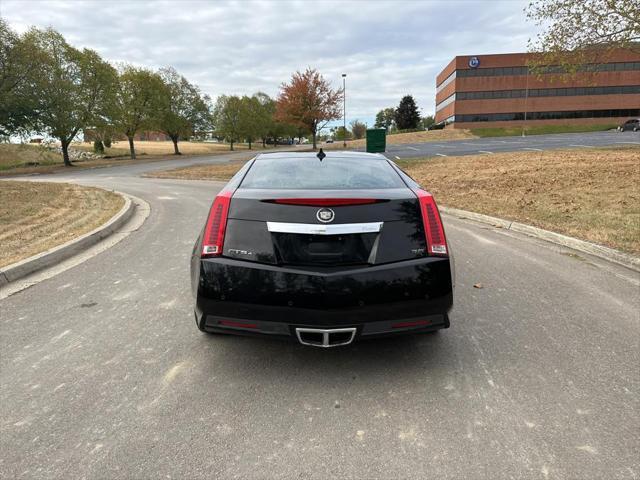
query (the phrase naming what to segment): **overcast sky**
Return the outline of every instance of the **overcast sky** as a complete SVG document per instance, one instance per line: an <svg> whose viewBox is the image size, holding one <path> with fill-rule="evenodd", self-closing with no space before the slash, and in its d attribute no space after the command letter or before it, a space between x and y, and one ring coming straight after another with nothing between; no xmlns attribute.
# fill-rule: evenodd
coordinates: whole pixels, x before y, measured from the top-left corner
<svg viewBox="0 0 640 480"><path fill-rule="evenodd" d="M275 96L281 83L289 79L292 72L310 67L316 68L337 87L341 86L341 73L347 73L347 120L359 118L371 123L376 112L382 108L397 105L403 95L412 93L424 115L434 113L435 75L456 55L518 52L526 50L528 39L536 34L535 27L526 21L523 9L528 2L517 0L493 1L386 1L367 0L350 2L318 1L168 1L64 1L0 0L0 14L19 32L33 25L40 27L51 26L62 33L73 46L93 48L111 62L127 62L153 68L171 65L214 98L221 94L251 94L259 90Z"/></svg>

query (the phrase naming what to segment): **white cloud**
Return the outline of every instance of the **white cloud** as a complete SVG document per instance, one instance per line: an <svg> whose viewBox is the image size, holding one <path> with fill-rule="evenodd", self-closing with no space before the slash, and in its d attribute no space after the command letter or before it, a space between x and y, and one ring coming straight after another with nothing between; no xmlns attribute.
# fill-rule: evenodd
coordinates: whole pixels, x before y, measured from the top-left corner
<svg viewBox="0 0 640 480"><path fill-rule="evenodd" d="M434 111L435 75L456 55L524 51L529 37L534 35L533 26L526 23L523 11L527 1L359 1L345 2L323 1L206 2L202 1L142 1L130 2L108 1L32 1L1 0L0 13L15 28L23 32L31 25L57 28L74 46L92 48L112 62L129 62L154 68L172 65L214 98L221 94L250 94L259 90L275 96L281 83L289 79L291 72L309 67L316 68L337 87L341 85L341 73L347 73L348 117L371 121L377 110L397 104L403 95L412 93L425 115Z"/></svg>

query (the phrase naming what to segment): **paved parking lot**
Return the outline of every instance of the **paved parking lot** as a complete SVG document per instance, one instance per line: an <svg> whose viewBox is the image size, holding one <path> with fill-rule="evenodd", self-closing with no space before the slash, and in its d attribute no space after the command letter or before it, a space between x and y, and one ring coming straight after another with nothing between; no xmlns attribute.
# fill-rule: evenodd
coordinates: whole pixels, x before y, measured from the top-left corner
<svg viewBox="0 0 640 480"><path fill-rule="evenodd" d="M585 148L612 145L640 145L640 132L624 132L608 131L604 132L574 133L546 135L535 135L524 137L494 137L445 142L433 142L410 144L388 144L385 155L391 159L409 158L431 156L448 156L482 154L517 151L542 151L551 149L570 148Z"/></svg>

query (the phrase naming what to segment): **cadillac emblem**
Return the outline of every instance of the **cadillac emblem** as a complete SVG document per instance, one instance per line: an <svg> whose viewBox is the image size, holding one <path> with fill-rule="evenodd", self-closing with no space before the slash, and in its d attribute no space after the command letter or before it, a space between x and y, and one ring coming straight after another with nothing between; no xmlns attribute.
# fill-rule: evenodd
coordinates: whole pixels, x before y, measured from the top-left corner
<svg viewBox="0 0 640 480"><path fill-rule="evenodd" d="M323 208L318 210L316 216L319 221L323 223L328 223L333 221L335 217L335 214L333 210L328 208Z"/></svg>

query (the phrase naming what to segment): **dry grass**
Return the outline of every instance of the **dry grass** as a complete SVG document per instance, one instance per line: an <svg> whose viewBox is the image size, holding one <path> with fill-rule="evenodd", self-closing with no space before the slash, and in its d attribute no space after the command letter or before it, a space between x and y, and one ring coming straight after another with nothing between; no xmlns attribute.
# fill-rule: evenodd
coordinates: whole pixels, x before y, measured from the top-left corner
<svg viewBox="0 0 640 480"><path fill-rule="evenodd" d="M640 148L616 148L568 150L438 158L402 162L403 168L435 196L440 204L518 221L636 254L640 253Z"/></svg>
<svg viewBox="0 0 640 480"><path fill-rule="evenodd" d="M398 144L404 144L428 142L439 142L466 139L477 138L470 130L449 128L448 129L425 131L387 135L386 139L387 145ZM347 141L347 148L364 148L366 145L366 139L355 140ZM332 144L318 144L324 149L344 149L342 141L336 141Z"/></svg>
<svg viewBox="0 0 640 480"><path fill-rule="evenodd" d="M229 145L224 143L184 142L179 142L178 146L180 151L183 155L206 155L220 153L228 153L230 149ZM134 146L138 155L165 156L174 154L174 149L172 141L135 141ZM112 147L105 150L105 154L109 156L129 156L129 148L128 141L112 142ZM72 145L72 148L89 151L93 151L93 143L77 143ZM249 145L243 144L234 144L234 150L247 150ZM256 143L251 146L256 149Z"/></svg>
<svg viewBox="0 0 640 480"><path fill-rule="evenodd" d="M1 267L55 247L92 230L106 222L122 208L124 201L120 196L110 192L95 188L59 183L1 181L0 186L0 259Z"/></svg>
<svg viewBox="0 0 640 480"><path fill-rule="evenodd" d="M157 171L145 175L146 177L179 179L192 180L212 180L227 181L243 166L245 162L231 162L222 164L210 165L198 165L163 171Z"/></svg>
<svg viewBox="0 0 640 480"><path fill-rule="evenodd" d="M62 156L49 150L43 146L35 144L0 144L0 172L23 167L40 166L46 166L62 164Z"/></svg>
<svg viewBox="0 0 640 480"><path fill-rule="evenodd" d="M640 250L640 147L612 148L504 153L500 154L420 159L399 162L411 175L435 195L440 204L514 220L637 254ZM189 167L152 174L164 178L227 180L242 166L241 162Z"/></svg>
<svg viewBox="0 0 640 480"><path fill-rule="evenodd" d="M34 173L49 173L68 168L63 165L62 155L35 144L0 144L0 176L20 175ZM136 142L136 150L139 156L136 160L129 159L128 142L117 142L110 148L106 149L105 154L109 158L85 159L73 160L74 167L89 168L147 162L168 159L182 158L173 155L173 144L169 142ZM218 155L230 153L228 144L222 144L191 142L179 142L180 148L185 157L197 155ZM245 144L234 145L235 151L252 155L264 151L260 145L254 145L253 150L249 150ZM76 143L71 146L72 149L88 151L93 151L93 145L86 143Z"/></svg>
<svg viewBox="0 0 640 480"><path fill-rule="evenodd" d="M415 132L391 135L387 135L387 144L404 144L409 143L436 142L477 138L470 130L447 128L448 129Z"/></svg>

